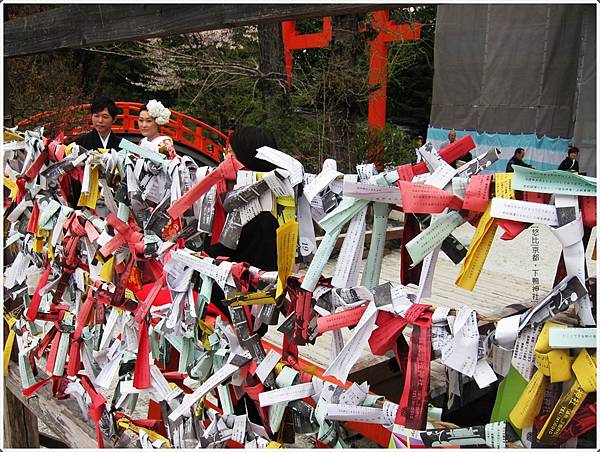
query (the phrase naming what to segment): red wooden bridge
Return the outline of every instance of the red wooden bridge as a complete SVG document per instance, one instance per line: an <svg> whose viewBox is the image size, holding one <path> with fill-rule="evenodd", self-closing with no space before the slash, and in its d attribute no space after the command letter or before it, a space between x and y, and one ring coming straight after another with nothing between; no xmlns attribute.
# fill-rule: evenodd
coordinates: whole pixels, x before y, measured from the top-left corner
<svg viewBox="0 0 600 452"><path fill-rule="evenodd" d="M229 140L229 136L207 124L192 117L172 110L169 122L160 129L162 133L173 138L177 150L196 158L201 154L200 160L209 160L205 163L215 163L221 160L221 155ZM20 128L29 125L43 125L47 127L51 124L65 130L65 140L68 141L83 133L88 132L92 127L89 118L89 112L90 104L82 104L70 107L66 110L43 112L21 121L17 124ZM117 116L112 128L113 132L125 138L129 136L141 136L137 121L140 109L144 107L142 103L117 101L117 105L121 111ZM73 127L72 124L85 124Z"/></svg>

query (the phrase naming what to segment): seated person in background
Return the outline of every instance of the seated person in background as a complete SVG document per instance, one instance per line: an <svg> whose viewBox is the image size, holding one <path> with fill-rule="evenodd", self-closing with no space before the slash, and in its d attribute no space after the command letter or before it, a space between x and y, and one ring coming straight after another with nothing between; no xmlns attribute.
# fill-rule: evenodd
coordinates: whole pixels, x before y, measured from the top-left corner
<svg viewBox="0 0 600 452"><path fill-rule="evenodd" d="M560 164L558 168L560 170L575 172L579 172L579 165L577 159L578 154L579 150L576 146L570 146L568 151L568 155Z"/></svg>
<svg viewBox="0 0 600 452"><path fill-rule="evenodd" d="M93 127L92 131L77 138L74 142L88 150L94 150L100 148L110 149L112 148L118 150L121 138L112 133L111 129L114 121L119 111L114 101L103 96L95 99L91 106L91 119Z"/></svg>
<svg viewBox="0 0 600 452"><path fill-rule="evenodd" d="M533 168L533 166L526 164L523 160L525 154L525 150L520 147L515 150L512 158L508 161L505 172L510 173L514 172L513 165L524 166L522 167Z"/></svg>
<svg viewBox="0 0 600 452"><path fill-rule="evenodd" d="M453 143L456 139L456 132L453 128L448 134L448 140L444 141L440 146L440 150L444 149L444 148Z"/></svg>
<svg viewBox="0 0 600 452"><path fill-rule="evenodd" d="M456 138L456 132L453 128L448 134L448 140L443 142L440 146L440 151L451 144L455 142ZM465 155L458 159L454 161L449 163L453 168L457 168L457 164L458 160L465 162L471 161L473 158L472 154L468 151Z"/></svg>
<svg viewBox="0 0 600 452"><path fill-rule="evenodd" d="M416 138L416 146L415 150L416 158L416 163L419 163L421 160L421 154L416 151L424 145L424 140L422 136L420 135L419 134Z"/></svg>

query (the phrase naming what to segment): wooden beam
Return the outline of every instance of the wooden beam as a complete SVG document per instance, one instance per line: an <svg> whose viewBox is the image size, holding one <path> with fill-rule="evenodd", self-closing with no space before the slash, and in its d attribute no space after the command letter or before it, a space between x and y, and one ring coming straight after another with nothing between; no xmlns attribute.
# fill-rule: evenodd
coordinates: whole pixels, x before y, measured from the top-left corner
<svg viewBox="0 0 600 452"><path fill-rule="evenodd" d="M16 399L14 403L19 403L47 426L60 441L64 441L69 448L80 448L97 449L97 443L94 424L83 419L79 406L74 398L58 400L53 397L49 385L42 388L32 398L27 398L23 395L17 363L11 363L8 375L4 378L6 395L11 394Z"/></svg>
<svg viewBox="0 0 600 452"><path fill-rule="evenodd" d="M38 431L38 420L25 405L9 391L5 391L4 410L4 446L7 448L39 448L40 446Z"/></svg>
<svg viewBox="0 0 600 452"><path fill-rule="evenodd" d="M81 48L117 42L132 41L195 32L278 22L285 20L348 14L360 14L370 11L398 6L393 4L372 4L150 4L80 4L61 7L4 22L4 56L7 58L51 51L64 48Z"/></svg>

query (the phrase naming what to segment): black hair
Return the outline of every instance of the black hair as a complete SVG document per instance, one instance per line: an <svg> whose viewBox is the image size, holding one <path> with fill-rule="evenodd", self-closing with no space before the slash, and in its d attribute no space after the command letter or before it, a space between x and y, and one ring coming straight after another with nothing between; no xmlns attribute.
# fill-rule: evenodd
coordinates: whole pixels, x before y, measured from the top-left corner
<svg viewBox="0 0 600 452"><path fill-rule="evenodd" d="M143 102L143 106L141 107L140 108L139 112L141 113L143 111L148 111L148 107L147 106L151 99L147 99Z"/></svg>
<svg viewBox="0 0 600 452"><path fill-rule="evenodd" d="M523 152L525 152L524 148L519 147L515 149L514 154L515 156L520 153Z"/></svg>
<svg viewBox="0 0 600 452"><path fill-rule="evenodd" d="M91 106L90 110L92 114L100 112L106 109L113 119L118 115L119 111L118 107L113 100L105 96L100 96L94 100Z"/></svg>
<svg viewBox="0 0 600 452"><path fill-rule="evenodd" d="M269 131L261 128L249 127L243 127L235 130L230 139L230 144L236 157L248 170L265 172L273 170L277 167L264 160L256 158L256 150L262 146L266 146L277 149L277 145L274 137Z"/></svg>
<svg viewBox="0 0 600 452"><path fill-rule="evenodd" d="M570 146L568 150L568 154L575 152L573 153L579 153L579 151L578 147L572 146Z"/></svg>

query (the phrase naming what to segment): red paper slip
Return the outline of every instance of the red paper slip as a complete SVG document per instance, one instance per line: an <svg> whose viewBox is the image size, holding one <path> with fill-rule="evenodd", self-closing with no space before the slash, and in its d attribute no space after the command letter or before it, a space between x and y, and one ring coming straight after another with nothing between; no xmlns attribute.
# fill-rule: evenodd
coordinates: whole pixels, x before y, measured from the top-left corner
<svg viewBox="0 0 600 452"><path fill-rule="evenodd" d="M344 327L357 325L366 309L366 306L358 306L360 307L353 308L333 314L317 318L317 325L319 334L322 334L328 331L338 330Z"/></svg>
<svg viewBox="0 0 600 452"><path fill-rule="evenodd" d="M450 208L456 210L461 210L463 202L460 198L445 191L429 185L421 184L414 184L399 180L398 185L401 191L402 197L402 208L405 213L441 213L446 208Z"/></svg>
<svg viewBox="0 0 600 452"><path fill-rule="evenodd" d="M463 207L464 209L477 212L484 212L488 207L490 200L490 187L493 175L472 175L466 189Z"/></svg>

